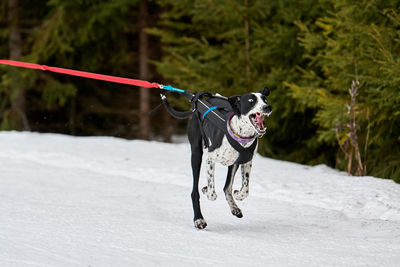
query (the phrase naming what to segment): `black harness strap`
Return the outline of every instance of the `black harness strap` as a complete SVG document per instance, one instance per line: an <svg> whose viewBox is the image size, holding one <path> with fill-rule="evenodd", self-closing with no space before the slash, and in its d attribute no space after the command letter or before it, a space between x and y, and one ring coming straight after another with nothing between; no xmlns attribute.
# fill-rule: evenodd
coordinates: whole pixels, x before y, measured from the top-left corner
<svg viewBox="0 0 400 267"><path fill-rule="evenodd" d="M228 134L229 135L226 135L228 141L232 146L233 148L239 152L239 156L237 160L236 159L235 164L243 164L249 162L253 157L255 149L257 145L258 141L257 139L254 140L251 146L246 148L241 145Z"/></svg>

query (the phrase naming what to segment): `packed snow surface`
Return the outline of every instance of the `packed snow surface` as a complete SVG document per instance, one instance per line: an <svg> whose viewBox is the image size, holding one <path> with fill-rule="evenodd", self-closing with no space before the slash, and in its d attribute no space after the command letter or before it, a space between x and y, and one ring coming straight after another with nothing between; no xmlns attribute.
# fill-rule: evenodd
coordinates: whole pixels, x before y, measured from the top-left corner
<svg viewBox="0 0 400 267"><path fill-rule="evenodd" d="M194 229L192 220L190 150L188 144L168 144L157 142L133 141L107 137L74 137L51 134L0 132L0 266L325 266L400 266L400 186L392 181L370 177L352 177L322 165L313 167L264 158L258 155L254 159L250 182L250 196L238 204L245 216L240 219L232 216L222 192L227 167L217 166L216 177L218 199L212 202L201 196L202 211L209 226L204 230ZM234 188L240 187L240 177L238 172ZM200 188L207 184L203 172Z"/></svg>

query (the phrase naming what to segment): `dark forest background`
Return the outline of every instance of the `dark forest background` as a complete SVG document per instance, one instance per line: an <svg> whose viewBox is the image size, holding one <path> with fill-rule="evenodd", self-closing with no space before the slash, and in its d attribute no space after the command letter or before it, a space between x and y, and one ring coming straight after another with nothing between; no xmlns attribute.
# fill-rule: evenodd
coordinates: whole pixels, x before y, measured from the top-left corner
<svg viewBox="0 0 400 267"><path fill-rule="evenodd" d="M100 73L147 80L171 85L191 91L208 91L225 95L231 95L260 90L266 85L272 90L269 102L275 111L266 121L268 132L261 142L259 152L265 156L309 164L324 163L356 175L371 175L400 181L400 2L393 0L382 1L364 0L277 0L273 1L251 0L204 0L200 1L172 0L142 1L136 0L0 0L0 58L17 60ZM74 135L109 135L131 139L138 138L171 141L171 135L184 133L186 122L173 120L162 108L151 114L151 110L159 104L159 93L157 89L144 89L98 81L6 66L0 66L0 129L63 133ZM173 102L178 108L188 108L187 104L177 95Z"/></svg>

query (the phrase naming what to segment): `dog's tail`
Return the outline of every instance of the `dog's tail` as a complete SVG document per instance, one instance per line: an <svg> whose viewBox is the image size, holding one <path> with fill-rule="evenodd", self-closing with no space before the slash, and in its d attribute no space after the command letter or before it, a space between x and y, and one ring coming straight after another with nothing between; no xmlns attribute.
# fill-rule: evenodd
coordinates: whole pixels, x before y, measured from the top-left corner
<svg viewBox="0 0 400 267"><path fill-rule="evenodd" d="M166 96L163 93L161 96L161 99L166 109L174 118L179 119L184 119L188 118L192 116L194 112L194 110L186 111L184 112L178 111L171 107L168 101L167 100Z"/></svg>

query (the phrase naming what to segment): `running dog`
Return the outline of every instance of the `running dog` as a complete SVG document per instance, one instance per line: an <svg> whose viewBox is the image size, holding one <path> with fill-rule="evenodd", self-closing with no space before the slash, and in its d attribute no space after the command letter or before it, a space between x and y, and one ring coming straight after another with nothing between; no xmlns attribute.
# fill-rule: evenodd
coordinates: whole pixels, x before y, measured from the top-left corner
<svg viewBox="0 0 400 267"><path fill-rule="evenodd" d="M214 180L215 162L229 167L226 180L223 190L232 214L240 219L243 216L241 211L235 203L234 198L240 201L246 198L249 192L249 178L252 165L252 159L257 149L258 142L258 138L263 136L267 130L264 124L264 115L269 116L272 112L272 108L267 102L267 96L269 96L269 89L265 88L259 92L230 97L225 100L218 99L213 102L219 107L223 106L221 112L226 115L227 121L227 131L223 132L208 121L204 119L205 115L198 112L193 112L192 118L189 122L188 127L188 136L191 147L191 162L193 177L193 189L191 195L194 214L194 226L199 229L204 229L207 225L200 208L199 183L200 170L202 162L203 150L203 146L205 146L207 177L208 185L202 188L202 192L206 195L209 200L215 200L217 197ZM241 189L234 191L232 197L232 186L234 177L240 165L241 169L242 181ZM242 149L238 150L237 147L232 146L232 138L239 144ZM209 99L210 103L214 99Z"/></svg>

